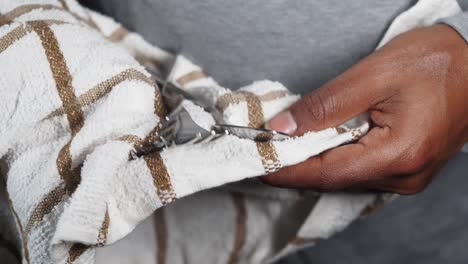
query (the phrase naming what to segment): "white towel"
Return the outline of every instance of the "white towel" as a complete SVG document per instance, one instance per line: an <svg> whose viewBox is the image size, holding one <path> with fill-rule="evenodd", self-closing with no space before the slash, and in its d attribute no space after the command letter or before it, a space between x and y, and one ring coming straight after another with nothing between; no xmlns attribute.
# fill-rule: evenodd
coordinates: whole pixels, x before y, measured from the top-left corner
<svg viewBox="0 0 468 264"><path fill-rule="evenodd" d="M213 142L172 147L160 153L153 153L134 159L129 153L153 141L165 112L159 92L142 64L157 72L173 63L168 80L194 94L200 94L219 108L226 123L258 127L299 98L289 94L281 84L267 81L258 82L234 92L221 87L198 67L183 57L176 57L147 43L135 33L129 33L110 19L82 8L73 0L0 1L0 94L3 101L0 105L0 154L3 159L12 216L16 218L24 263L94 263L96 248L112 244L128 235L157 209L193 193L274 171L282 167L298 163L325 150L359 138L368 130L367 120L361 117L349 126L308 133L301 137L279 142L258 142L226 136ZM164 258L169 263L178 263L185 258L197 264L199 259L216 264L228 254L229 259L255 263L265 261L283 249L277 256L286 254L309 242L328 237L358 217L365 208L381 200L376 195L323 194L296 235L297 240L278 246L272 234L265 235L264 241L254 243L259 236L238 235L242 230L229 228L223 239L234 239L234 247L255 248L255 254L244 254L221 247L210 253L206 247L196 245L197 238L178 238L179 246L168 248L162 240L158 241L157 258ZM166 223L174 233L189 236L188 228L198 225L200 230L211 225L213 231L222 223L213 219L208 223L192 217L184 203L199 212L227 206L209 207L210 203L227 199L227 190L220 189L197 196L201 198L182 200L167 208L167 217L174 216L179 219ZM265 203L265 208L249 208L249 203L234 195L234 207L229 212L268 212L264 222L268 229L282 229L271 225L284 217L284 208L294 208L297 197L277 203ZM208 127L211 121L203 110L187 102L191 115L203 125ZM443 1L419 1L412 10L428 10ZM112 254L116 255L111 246L98 262L113 263ZM436 12L424 13L424 21L433 21L441 16ZM134 251L133 262L148 263ZM401 26L387 34L394 34L407 29ZM254 228L263 219L252 217ZM460 11L458 5L451 4L453 13ZM262 203L261 199L250 204L255 207ZM310 201L318 199L314 194Z"/></svg>

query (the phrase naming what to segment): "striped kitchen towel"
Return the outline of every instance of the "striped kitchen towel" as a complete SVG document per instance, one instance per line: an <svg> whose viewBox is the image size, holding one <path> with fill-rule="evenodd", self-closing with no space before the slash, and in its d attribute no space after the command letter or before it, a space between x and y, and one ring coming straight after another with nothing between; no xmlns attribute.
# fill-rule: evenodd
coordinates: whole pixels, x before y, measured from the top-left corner
<svg viewBox="0 0 468 264"><path fill-rule="evenodd" d="M367 131L369 124L364 116L344 125L279 142L255 141L228 136L202 144L174 146L162 152L135 157L130 153L153 143L167 113L159 90L147 70L162 75L167 72L167 80L193 94L201 95L221 111L225 122L230 124L260 127L269 119L299 99L278 82L261 81L235 91L221 87L199 67L182 56L175 56L144 41L138 34L129 32L113 20L83 8L75 0L1 0L0 5L0 145L1 169L6 187L0 208L6 224L0 228L10 227L5 236L6 254L22 259L23 263L94 263L97 254L99 263L148 263L148 259L138 260L143 254L118 249L124 257L117 261L113 256L120 256L111 245L125 237L157 210L157 227L165 223L172 228L157 231L156 247L149 250L160 263L179 263L187 258L192 262L217 263L224 259L229 262L262 262L327 237L346 226L364 212L382 203L384 197L371 194L302 194L262 188L279 203L272 204L256 189L259 183L222 187L196 195L191 194L245 179L259 176L302 161L326 150L357 139ZM245 224L226 227L217 251L201 244L224 223L215 217L208 221L195 217L196 213L217 210L221 207L238 214L231 220ZM285 227L276 225L296 203L300 197L306 197L307 210L302 223ZM212 124L205 111L187 101L190 114L202 126ZM263 216L264 227L247 232L246 213L256 213ZM289 240L279 243L274 234L289 228L296 228ZM234 202L230 207L224 203L213 206L209 202L220 202L227 197ZM166 238L169 232L178 235L176 246ZM210 228L203 235L190 237L197 229ZM258 243L260 230L269 230ZM234 250L225 250L232 241ZM220 209L218 216L224 215Z"/></svg>

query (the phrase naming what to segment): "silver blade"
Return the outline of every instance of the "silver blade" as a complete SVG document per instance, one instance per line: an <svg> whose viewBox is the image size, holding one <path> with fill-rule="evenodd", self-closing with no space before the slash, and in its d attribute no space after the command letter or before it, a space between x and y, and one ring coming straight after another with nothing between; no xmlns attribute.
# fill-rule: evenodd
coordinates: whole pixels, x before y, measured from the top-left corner
<svg viewBox="0 0 468 264"><path fill-rule="evenodd" d="M221 133L234 135L238 137L258 141L279 141L284 140L290 137L290 136L284 133L277 131L268 129L258 128L254 128L221 124L213 126L213 129L216 133L223 134Z"/></svg>

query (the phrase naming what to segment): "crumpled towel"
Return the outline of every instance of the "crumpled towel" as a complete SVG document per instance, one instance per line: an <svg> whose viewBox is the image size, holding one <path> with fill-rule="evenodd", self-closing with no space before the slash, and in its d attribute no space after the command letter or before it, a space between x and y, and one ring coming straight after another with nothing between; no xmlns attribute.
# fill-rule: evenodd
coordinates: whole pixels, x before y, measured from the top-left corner
<svg viewBox="0 0 468 264"><path fill-rule="evenodd" d="M22 246L22 261L29 263L93 263L96 248L111 244L126 236L140 223L157 209L192 193L248 178L262 175L305 160L326 150L357 139L367 132L369 125L364 115L344 125L280 142L256 142L227 135L215 141L201 144L176 146L159 153L152 153L138 158L132 157L131 152L150 144L156 137L166 111L158 89L142 64L156 72L162 72L167 65L174 65L167 79L191 93L201 94L223 111L225 123L258 127L299 98L278 83L267 81L258 82L234 92L221 87L211 78L206 76L200 68L181 56L176 57L147 43L137 34L127 32L112 20L82 8L73 0L23 0L0 2L0 96L4 100L0 106L0 155L3 161L9 204L17 223ZM358 216L362 210L378 200L376 195L324 194L307 220L314 223L308 229L315 238L324 238L343 228ZM203 125L208 125L205 111L186 101L190 114ZM321 221L329 219L338 223L323 230ZM333 215L327 212L334 206Z"/></svg>
<svg viewBox="0 0 468 264"><path fill-rule="evenodd" d="M166 112L160 93L147 72L127 51L102 36L98 31L101 19L93 19L73 1L41 1L37 4L28 4L9 1L0 6L2 13L0 66L2 73L0 78L2 103L0 127L1 135L0 151L7 164L7 188L23 237L25 258L34 263L92 263L94 248L115 242L131 232L135 226L150 215L158 208L192 193L250 177L259 176L302 161L325 150L356 139L368 129L368 123L364 120L355 129L333 128L280 142L256 142L231 136L225 136L213 142L169 148L161 153L153 153L137 158L128 155L134 150L149 144L155 139ZM235 93L219 87L217 91L220 98L215 98L224 112L226 123L260 127L267 117L271 117L298 99L278 83L260 82ZM160 63L170 58L169 54L144 44L139 38L140 46L152 50ZM176 65L171 76L183 82L185 67ZM132 45L128 35L124 42L138 50L138 46ZM210 89L217 87L212 79ZM182 57L175 61L181 63Z"/></svg>

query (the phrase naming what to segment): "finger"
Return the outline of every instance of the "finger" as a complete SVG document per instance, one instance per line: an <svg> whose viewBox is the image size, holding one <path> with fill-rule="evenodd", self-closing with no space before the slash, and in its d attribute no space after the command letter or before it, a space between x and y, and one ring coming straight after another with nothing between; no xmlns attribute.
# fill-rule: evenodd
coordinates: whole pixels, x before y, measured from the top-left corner
<svg viewBox="0 0 468 264"><path fill-rule="evenodd" d="M391 169L392 162L398 155L398 150L394 148L395 144L394 145L391 139L389 128L374 128L366 136L356 143L342 146L328 151L318 156L296 165L284 168L277 172L264 177L264 182L277 186L299 188L309 188L324 191L332 191L350 188L362 187L363 183L377 179L382 179L396 172Z"/></svg>
<svg viewBox="0 0 468 264"><path fill-rule="evenodd" d="M380 87L386 83L382 81L382 76L374 72L375 68L370 66L371 62L369 59L356 65L338 77L317 90L305 96L300 100L294 104L287 110L279 114L267 123L267 127L293 135L301 135L307 131L314 131L339 125L355 116L368 110L372 104L378 101L382 96Z"/></svg>

